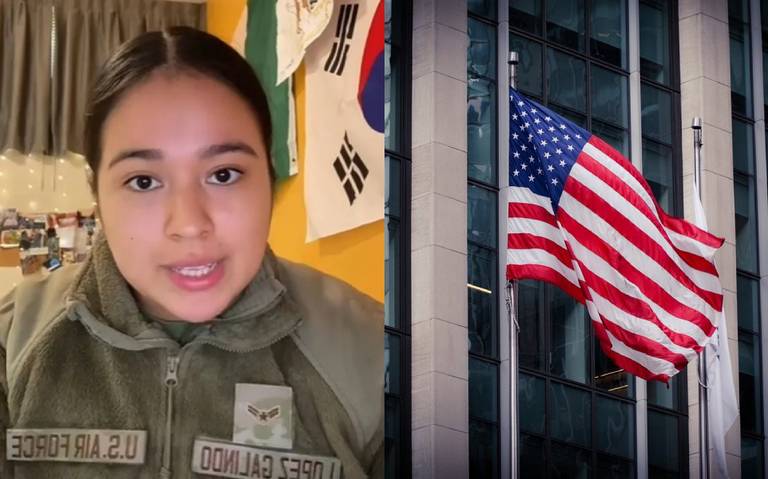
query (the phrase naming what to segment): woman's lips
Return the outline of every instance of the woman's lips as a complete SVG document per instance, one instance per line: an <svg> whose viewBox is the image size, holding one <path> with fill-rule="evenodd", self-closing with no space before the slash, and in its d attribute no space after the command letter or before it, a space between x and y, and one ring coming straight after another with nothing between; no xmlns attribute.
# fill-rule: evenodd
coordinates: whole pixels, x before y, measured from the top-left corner
<svg viewBox="0 0 768 479"><path fill-rule="evenodd" d="M172 282L181 289L192 292L196 292L208 290L220 282L224 275L225 268L222 261L216 261L212 262L199 262L195 264L177 265L165 267Z"/></svg>

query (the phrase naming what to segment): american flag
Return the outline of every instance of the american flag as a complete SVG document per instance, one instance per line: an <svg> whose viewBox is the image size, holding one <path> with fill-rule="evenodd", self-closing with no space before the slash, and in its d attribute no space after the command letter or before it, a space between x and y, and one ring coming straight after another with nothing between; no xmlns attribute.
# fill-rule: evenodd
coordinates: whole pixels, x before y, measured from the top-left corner
<svg viewBox="0 0 768 479"><path fill-rule="evenodd" d="M660 208L644 178L629 161L601 139L510 89L510 154L509 158L507 276L509 280L534 279L552 282L585 306L603 350L618 366L644 379L667 381L696 356L716 329L715 317L722 311L723 295L713 256L724 241L683 220L669 216Z"/></svg>

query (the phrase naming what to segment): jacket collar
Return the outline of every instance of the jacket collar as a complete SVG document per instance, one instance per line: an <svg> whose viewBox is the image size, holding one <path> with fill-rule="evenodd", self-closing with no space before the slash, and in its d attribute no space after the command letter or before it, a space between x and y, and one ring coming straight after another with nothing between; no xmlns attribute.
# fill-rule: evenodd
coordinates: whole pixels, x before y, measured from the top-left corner
<svg viewBox="0 0 768 479"><path fill-rule="evenodd" d="M180 347L158 325L150 320L141 312L129 286L119 271L104 234L95 239L90 255L75 279L67 295L67 309L70 319L81 321L91 334L118 348L132 350L138 350L156 347ZM286 295L286 289L275 274L277 259L268 247L261 268L254 278L231 306L211 322L205 330L188 344L207 343L223 349L235 352L248 351L263 348L280 340L297 328L301 320L296 308Z"/></svg>

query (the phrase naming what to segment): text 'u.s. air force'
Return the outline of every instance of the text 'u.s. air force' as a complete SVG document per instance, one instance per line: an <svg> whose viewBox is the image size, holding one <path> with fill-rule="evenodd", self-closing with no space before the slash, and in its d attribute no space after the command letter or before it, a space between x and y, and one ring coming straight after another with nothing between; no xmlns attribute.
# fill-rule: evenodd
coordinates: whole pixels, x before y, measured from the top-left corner
<svg viewBox="0 0 768 479"><path fill-rule="evenodd" d="M147 431L132 430L56 429L7 429L6 434L6 456L9 461L45 461L132 464L143 464L145 459Z"/></svg>

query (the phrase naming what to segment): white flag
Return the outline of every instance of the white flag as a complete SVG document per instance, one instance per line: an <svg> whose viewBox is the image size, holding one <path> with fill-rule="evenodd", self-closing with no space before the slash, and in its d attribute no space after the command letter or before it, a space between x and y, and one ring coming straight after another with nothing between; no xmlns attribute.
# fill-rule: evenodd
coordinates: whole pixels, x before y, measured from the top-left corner
<svg viewBox="0 0 768 479"><path fill-rule="evenodd" d="M304 182L305 201L307 212L307 242L355 228L383 218L384 212L384 25L382 0L334 2L333 16L321 36L310 45L305 56L306 72L306 142Z"/></svg>
<svg viewBox="0 0 768 479"><path fill-rule="evenodd" d="M729 477L726 460L725 435L735 422L739 413L730 357L725 314L721 312L715 322L717 329L706 346L708 399L708 416L710 448L713 452L713 459L718 471L715 477ZM700 199L697 187L694 183L694 223L699 227L706 230L708 225Z"/></svg>
<svg viewBox="0 0 768 479"><path fill-rule="evenodd" d="M278 54L277 79L278 84L287 79L297 69L303 58L307 47L320 35L329 23L333 10L333 0L320 0L298 1L290 0L288 1L278 1L276 5L278 26L277 31L277 50Z"/></svg>

